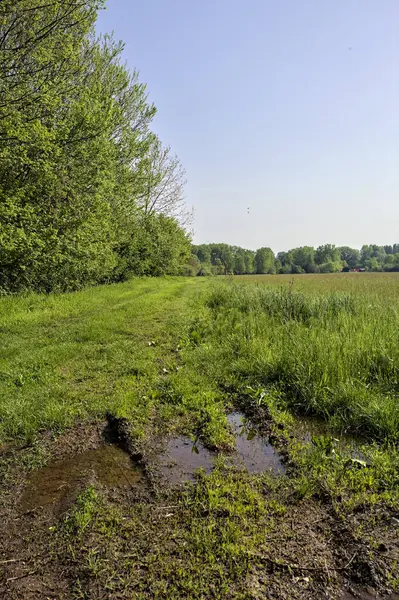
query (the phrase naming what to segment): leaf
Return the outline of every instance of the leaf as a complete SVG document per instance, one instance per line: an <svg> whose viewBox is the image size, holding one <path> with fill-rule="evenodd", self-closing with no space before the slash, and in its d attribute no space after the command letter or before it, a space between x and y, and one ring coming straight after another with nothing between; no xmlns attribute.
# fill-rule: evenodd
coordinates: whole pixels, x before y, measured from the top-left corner
<svg viewBox="0 0 399 600"><path fill-rule="evenodd" d="M351 458L351 463L356 465L360 467L367 467L367 462L363 460L356 458Z"/></svg>

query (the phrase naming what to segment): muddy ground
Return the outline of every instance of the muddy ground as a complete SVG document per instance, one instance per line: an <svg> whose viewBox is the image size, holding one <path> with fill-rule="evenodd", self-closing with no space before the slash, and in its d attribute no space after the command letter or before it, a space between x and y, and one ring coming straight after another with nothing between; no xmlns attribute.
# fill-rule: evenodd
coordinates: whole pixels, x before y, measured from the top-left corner
<svg viewBox="0 0 399 600"><path fill-rule="evenodd" d="M302 501L290 496L288 482L283 493L272 481L284 477L289 483L290 467L284 452L278 454L270 443L244 421L240 412L233 412L228 418L236 439L236 450L228 455L225 461L226 476L247 484L251 476L258 477L256 484L264 496L270 499L270 507L284 493L284 509L261 517L259 529L268 523L264 542L257 548L244 551L237 566L238 575L229 577L227 587L202 581L200 571L193 570L191 591L188 583L179 588L179 569L189 570L199 556L186 554L187 538L184 532L189 519L190 501L200 495L186 490L205 485L194 477L196 469L202 467L205 473L211 473L218 459L215 452L184 436L165 439L136 440L131 437L128 422L109 417L108 421L78 426L58 436L44 435L35 445L23 448L9 447L1 450L0 597L9 600L67 599L78 598L187 598L354 599L399 598L392 591L384 574L399 558L399 524L392 512L381 507L358 512L343 520L339 519L325 497ZM115 528L110 522L115 517L97 517L97 527L79 529L80 541L72 541L63 525L73 510L77 499L89 487L99 492L108 514L117 509L120 520ZM207 522L209 511L200 498L192 507L197 519ZM170 590L159 583L169 578L175 582ZM87 568L86 557L95 557L96 567ZM267 471L267 478L260 479L262 471ZM218 518L226 519L222 511Z"/></svg>

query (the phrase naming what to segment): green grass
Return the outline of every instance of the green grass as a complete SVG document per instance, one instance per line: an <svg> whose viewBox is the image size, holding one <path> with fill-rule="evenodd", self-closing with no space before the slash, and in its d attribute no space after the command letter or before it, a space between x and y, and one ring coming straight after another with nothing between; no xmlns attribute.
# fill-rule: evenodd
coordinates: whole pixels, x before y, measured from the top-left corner
<svg viewBox="0 0 399 600"><path fill-rule="evenodd" d="M274 529L273 514L282 514L285 510L274 500L266 500L262 494L262 479L258 478L256 486L245 474L230 473L217 469L208 477L199 475L196 486L188 487L183 494L174 492L165 499L165 506L146 502L138 503L125 512L107 503L103 497L90 488L79 498L70 516L56 533L57 547L69 546L81 583L76 586L76 597L85 597L84 590L90 580L95 581L108 593L120 597L151 598L222 598L227 596L233 587L237 589L234 598L252 598L245 588L245 575L252 556L261 550L266 531ZM84 546L90 539L90 547ZM95 552L90 550L95 545Z"/></svg>
<svg viewBox="0 0 399 600"><path fill-rule="evenodd" d="M2 341L0 355L0 443L11 439L30 440L39 432L46 429L59 430L70 425L77 419L95 418L109 411L119 415L131 414L162 371L164 354L170 355L172 349L177 347L180 334L191 314L192 295L196 297L198 284L195 280L181 280L142 279L119 285L99 287L71 294L43 296L34 294L20 297L4 297L0 299L0 329Z"/></svg>
<svg viewBox="0 0 399 600"><path fill-rule="evenodd" d="M119 415L136 416L137 427L147 421L153 406L163 406L164 415L190 410L195 414L197 426L211 446L229 443L219 422L223 419L223 385L247 384L281 391L292 410L322 417L337 428L349 430L379 441L396 440L399 434L399 277L395 274L250 277L209 281L204 279L134 280L125 284L95 288L69 295L5 297L0 299L0 328L2 339L0 354L0 442L16 438L28 440L46 428L59 430L78 419L95 418L109 411Z"/></svg>
<svg viewBox="0 0 399 600"><path fill-rule="evenodd" d="M319 416L330 421L333 426L362 435L370 439L396 441L399 434L399 313L399 279L396 275L388 276L375 277L355 280L349 277L326 277L301 279L282 287L280 278L271 286L262 284L255 278L255 285L249 285L249 278L243 283L216 284L206 300L211 309L215 335L224 342L220 352L226 365L229 364L228 378L233 379L236 374L253 385L280 390L291 408L296 412ZM332 284L323 292L324 279Z"/></svg>
<svg viewBox="0 0 399 600"><path fill-rule="evenodd" d="M70 571L75 598L97 597L93 589L123 598L256 598L267 592L270 584L279 598L280 580L287 576L285 597L289 597L293 577L305 575L296 562L304 560L300 544L287 559L280 550L302 533L302 511L310 510L310 520L336 518L333 531L327 529L321 547L328 548L331 540L340 548L339 524L345 522L350 539L377 549L381 542L379 530L389 531L390 520L399 502L399 456L397 444L399 432L399 278L398 274L347 275L287 276L202 279L137 279L121 285L104 286L66 295L6 297L0 298L0 442L34 442L25 459L27 471L46 460L39 448L42 431L58 432L78 421L102 419L108 412L129 419L133 436L144 445L161 436L183 434L202 441L208 447L227 451L235 445L225 414L238 406L262 426L264 418L277 447L284 453L288 467L286 476L250 475L227 468L222 459L212 475L199 474L197 480L182 491L157 490L157 494L130 504L111 500L98 485L84 491L66 519L51 529L55 553ZM302 439L298 432L298 415L316 418L327 425L310 439ZM381 580L397 589L396 561L387 557ZM352 449L334 438L344 432L356 433L359 460L353 460ZM314 570L314 597L319 597L327 582L315 577L324 562ZM11 482L13 473L12 457L3 462L4 481ZM330 560L328 569L334 569L334 558L320 554L320 560ZM313 557L313 545L307 555Z"/></svg>

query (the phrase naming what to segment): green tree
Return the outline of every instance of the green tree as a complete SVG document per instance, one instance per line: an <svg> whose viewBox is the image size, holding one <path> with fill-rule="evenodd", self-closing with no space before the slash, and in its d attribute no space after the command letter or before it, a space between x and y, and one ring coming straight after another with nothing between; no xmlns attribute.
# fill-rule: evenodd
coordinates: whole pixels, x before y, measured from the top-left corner
<svg viewBox="0 0 399 600"><path fill-rule="evenodd" d="M311 272L312 267L315 263L315 251L313 247L307 246L295 248L289 251L292 258L292 263L297 269L292 268L292 272Z"/></svg>
<svg viewBox="0 0 399 600"><path fill-rule="evenodd" d="M138 198L138 204L146 215L156 213L176 218L183 225L189 224L190 214L187 210L183 195L184 187L186 182L184 169L178 157L172 154L170 147L164 147L157 137L153 136L146 155L141 164L140 176L142 180L142 190Z"/></svg>
<svg viewBox="0 0 399 600"><path fill-rule="evenodd" d="M343 246L338 248L340 255L341 261L345 262L349 268L353 268L360 265L360 250L352 248L348 246Z"/></svg>
<svg viewBox="0 0 399 600"><path fill-rule="evenodd" d="M189 237L179 225L176 219L155 214L143 216L136 224L136 228L131 230L131 238L120 252L122 260L119 265L118 279L122 280L134 275L148 275L155 276L187 274L186 266L189 262L191 254L191 241Z"/></svg>
<svg viewBox="0 0 399 600"><path fill-rule="evenodd" d="M78 165L75 136L70 137L71 130L75 131L87 73L88 47L85 42L94 25L99 2L58 1L42 4L28 0L12 2L6 0L0 7L0 181L0 274L4 288L16 290L26 287L49 289L64 287L66 281L71 281L72 286L104 276L113 266L115 260L109 242L111 234L108 222L109 207L99 194L88 189L89 180L74 181L69 172L78 169L83 177L91 167L89 162L97 152L81 148ZM83 129L88 122L85 118L78 137L86 137L89 132ZM94 189L100 184L96 177Z"/></svg>
<svg viewBox="0 0 399 600"><path fill-rule="evenodd" d="M243 249L238 249L235 254L234 259L234 273L237 274L243 274L246 272L245 261L245 253Z"/></svg>
<svg viewBox="0 0 399 600"><path fill-rule="evenodd" d="M202 244L202 245L197 246L193 246L193 250L197 256L200 262L203 263L210 264L211 260L211 249L209 245Z"/></svg>
<svg viewBox="0 0 399 600"><path fill-rule="evenodd" d="M330 244L326 244L318 247L315 252L314 260L316 264L321 265L326 263L335 262L340 262L341 258L339 249L334 245Z"/></svg>
<svg viewBox="0 0 399 600"><path fill-rule="evenodd" d="M384 247L373 244L371 245L363 245L360 252L361 256L361 264L369 270L377 270L377 265L374 269L369 266L372 264L376 266L378 262L378 269L382 266L384 262L386 254ZM371 259L376 259L371 262L370 264Z"/></svg>
<svg viewBox="0 0 399 600"><path fill-rule="evenodd" d="M342 265L341 261L335 261L337 262L332 261L328 261L328 262L321 264L319 268L320 273L333 273L340 272L342 269Z"/></svg>
<svg viewBox="0 0 399 600"><path fill-rule="evenodd" d="M155 214L181 216L183 173L180 163L148 128L156 110L147 100L146 87L119 62L123 47L108 36L95 40L94 25L98 10L104 2L93 0L53 0L47 3L39 3L33 0L3 0L0 9L0 273L3 288L10 290L32 288L45 291L77 288L82 285L122 277L126 271L156 273L175 272L182 257L176 251L187 237L174 220L155 218ZM133 264L140 252L144 262L142 267ZM151 260L144 250L145 246L155 253ZM165 248L166 239L172 243L170 252Z"/></svg>
<svg viewBox="0 0 399 600"><path fill-rule="evenodd" d="M250 274L254 273L255 269L255 252L254 252L250 250L245 250L244 252L245 270L246 274Z"/></svg>
<svg viewBox="0 0 399 600"><path fill-rule="evenodd" d="M365 268L369 271L380 271L382 270L382 266L381 264L376 257L373 257L366 259L364 263Z"/></svg>
<svg viewBox="0 0 399 600"><path fill-rule="evenodd" d="M282 266L292 266L293 262L293 258L291 252L287 252L283 251L278 253L276 259L280 262Z"/></svg>
<svg viewBox="0 0 399 600"><path fill-rule="evenodd" d="M257 274L275 273L275 257L273 252L269 247L264 247L257 250L255 256L255 269Z"/></svg>

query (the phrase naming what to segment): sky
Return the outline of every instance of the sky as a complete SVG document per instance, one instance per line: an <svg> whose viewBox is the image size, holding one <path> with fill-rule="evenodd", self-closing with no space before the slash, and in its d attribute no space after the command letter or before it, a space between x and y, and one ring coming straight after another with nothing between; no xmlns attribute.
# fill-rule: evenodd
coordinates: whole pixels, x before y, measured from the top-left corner
<svg viewBox="0 0 399 600"><path fill-rule="evenodd" d="M124 57L129 68L138 70L158 111L152 127L163 141L178 155L187 172L186 200L190 209L194 208L194 243L223 242L254 249L267 245L278 251L298 246L328 243L358 247L365 243L390 244L399 241L399 0L167 0L108 0L108 9L99 13L98 32L111 32L125 43Z"/></svg>

